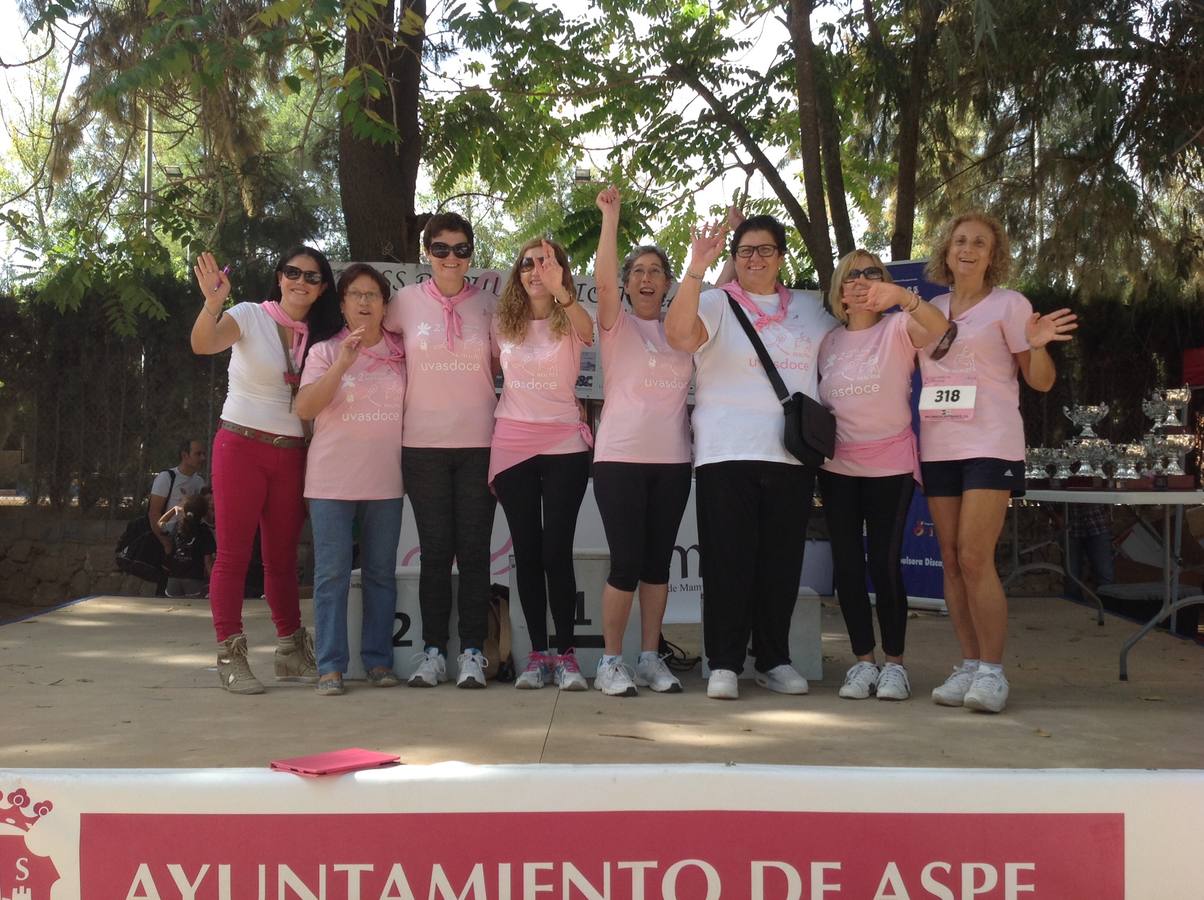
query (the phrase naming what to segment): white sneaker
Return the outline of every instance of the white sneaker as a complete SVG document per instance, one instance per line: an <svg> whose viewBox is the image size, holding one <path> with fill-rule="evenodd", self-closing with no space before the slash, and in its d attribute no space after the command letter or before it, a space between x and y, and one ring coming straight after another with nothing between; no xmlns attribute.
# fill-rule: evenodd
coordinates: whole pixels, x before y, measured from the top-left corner
<svg viewBox="0 0 1204 900"><path fill-rule="evenodd" d="M553 680L561 691L584 691L589 689L588 683L579 668L574 652L571 648L564 653L554 657L555 663L553 674Z"/></svg>
<svg viewBox="0 0 1204 900"><path fill-rule="evenodd" d="M796 695L807 694L809 689L806 679L788 663L777 666L765 673L756 672L755 681L758 685L778 693Z"/></svg>
<svg viewBox="0 0 1204 900"><path fill-rule="evenodd" d="M738 699L739 694L737 673L733 670L719 669L713 669L710 674L707 686L707 697L715 699Z"/></svg>
<svg viewBox="0 0 1204 900"><path fill-rule="evenodd" d="M458 655L458 674L456 684L458 688L474 689L486 687L486 679L485 670L489 663L480 651L473 649Z"/></svg>
<svg viewBox="0 0 1204 900"><path fill-rule="evenodd" d="M660 656L641 654L636 667L636 685L650 687L654 692L673 693L678 693L682 691L682 686L678 678L673 674Z"/></svg>
<svg viewBox="0 0 1204 900"><path fill-rule="evenodd" d="M965 696L973 681L977 670L977 666L970 667L964 664L953 667L953 671L943 684L932 690L932 698L935 703L943 706L958 707L963 705Z"/></svg>
<svg viewBox="0 0 1204 900"><path fill-rule="evenodd" d="M623 662L621 658L616 658L610 661L600 660L595 679L594 687L605 695L610 696L634 697L638 695L638 690L629 668Z"/></svg>
<svg viewBox="0 0 1204 900"><path fill-rule="evenodd" d="M838 692L839 697L847 699L866 699L877 690L880 675L878 667L873 662L863 661L858 661L847 671L844 682Z"/></svg>
<svg viewBox="0 0 1204 900"><path fill-rule="evenodd" d="M551 682L551 669L549 663L555 660L555 654L536 652L529 653L527 664L524 670L515 680L515 688L520 689L540 689L546 684Z"/></svg>
<svg viewBox="0 0 1204 900"><path fill-rule="evenodd" d="M878 700L895 701L907 700L910 696L910 684L906 669L900 664L887 662L882 669L878 679L877 688L877 696Z"/></svg>
<svg viewBox="0 0 1204 900"><path fill-rule="evenodd" d="M445 658L436 648L432 647L421 653L415 654L414 659L419 660L418 667L408 680L408 686L413 687L434 687L438 684L448 680Z"/></svg>
<svg viewBox="0 0 1204 900"><path fill-rule="evenodd" d="M976 674L970 687L964 696L964 706L974 710L999 714L1006 706L1009 694L1009 684L1002 672L985 672L980 668Z"/></svg>

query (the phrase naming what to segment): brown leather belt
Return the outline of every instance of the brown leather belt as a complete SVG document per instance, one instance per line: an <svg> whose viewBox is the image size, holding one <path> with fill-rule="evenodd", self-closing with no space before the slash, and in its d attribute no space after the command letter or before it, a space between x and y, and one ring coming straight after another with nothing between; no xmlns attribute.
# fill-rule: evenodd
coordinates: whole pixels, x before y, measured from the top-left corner
<svg viewBox="0 0 1204 900"><path fill-rule="evenodd" d="M220 419L220 427L233 433L246 438L284 449L305 447L308 442L306 438L301 436L285 436L258 430L233 423Z"/></svg>

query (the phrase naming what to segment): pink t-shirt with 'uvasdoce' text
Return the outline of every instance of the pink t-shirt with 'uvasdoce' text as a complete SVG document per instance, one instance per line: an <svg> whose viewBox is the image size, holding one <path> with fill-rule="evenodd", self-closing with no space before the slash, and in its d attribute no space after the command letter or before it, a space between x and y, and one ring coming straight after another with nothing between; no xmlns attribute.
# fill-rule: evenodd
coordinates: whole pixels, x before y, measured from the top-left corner
<svg viewBox="0 0 1204 900"><path fill-rule="evenodd" d="M522 422L577 425L581 420L575 392L584 344L571 326L565 336L554 335L550 329L550 319L528 321L526 334L521 342L499 335L500 359L503 375L503 389L494 417ZM570 438L542 452L554 454L586 451L588 447L583 438L575 434Z"/></svg>

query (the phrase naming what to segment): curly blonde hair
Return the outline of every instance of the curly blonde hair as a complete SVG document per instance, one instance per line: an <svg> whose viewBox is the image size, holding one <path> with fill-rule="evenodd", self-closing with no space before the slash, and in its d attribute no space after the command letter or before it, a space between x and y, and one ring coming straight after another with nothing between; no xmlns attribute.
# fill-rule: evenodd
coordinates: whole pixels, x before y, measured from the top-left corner
<svg viewBox="0 0 1204 900"><path fill-rule="evenodd" d="M947 286L953 284L953 273L948 269L947 258L955 232L959 226L967 222L978 222L990 229L994 237L991 260L984 276L985 286L993 288L1006 280L1011 266L1010 241L1001 223L995 218L981 211L971 211L952 218L942 227L925 268L924 278L933 283Z"/></svg>
<svg viewBox="0 0 1204 900"><path fill-rule="evenodd" d="M889 270L877 255L867 250L858 248L842 257L838 263L831 280L828 297L829 307L833 316L844 325L848 323L848 313L842 302L843 288L843 283L847 274L853 267L854 262L859 258L869 259L872 265L882 269L885 282L894 282Z"/></svg>
<svg viewBox="0 0 1204 900"><path fill-rule="evenodd" d="M519 268L528 251L541 246L545 239L537 238L528 241L521 247L499 299L496 310L497 329L500 334L510 340L521 342L526 337L527 323L532 319L529 297L521 281ZM554 241L547 240L563 272L562 284L571 294L576 295L576 285L571 274L569 260L563 248ZM565 311L554 302L550 318L550 331L557 336L566 336L572 327Z"/></svg>

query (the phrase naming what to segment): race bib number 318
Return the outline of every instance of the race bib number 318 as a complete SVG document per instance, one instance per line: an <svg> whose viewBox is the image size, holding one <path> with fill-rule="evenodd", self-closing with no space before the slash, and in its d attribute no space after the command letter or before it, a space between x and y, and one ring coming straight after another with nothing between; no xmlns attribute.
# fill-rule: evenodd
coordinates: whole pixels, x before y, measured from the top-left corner
<svg viewBox="0 0 1204 900"><path fill-rule="evenodd" d="M967 381L963 378L957 379L934 378L925 382L921 391L918 404L921 418L926 420L939 419L952 419L967 420L973 418L976 395L976 384Z"/></svg>

